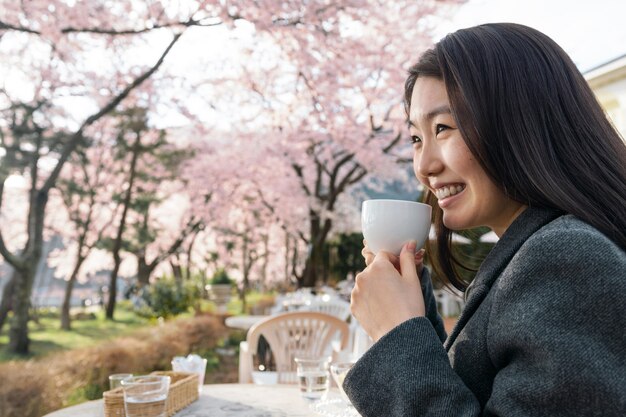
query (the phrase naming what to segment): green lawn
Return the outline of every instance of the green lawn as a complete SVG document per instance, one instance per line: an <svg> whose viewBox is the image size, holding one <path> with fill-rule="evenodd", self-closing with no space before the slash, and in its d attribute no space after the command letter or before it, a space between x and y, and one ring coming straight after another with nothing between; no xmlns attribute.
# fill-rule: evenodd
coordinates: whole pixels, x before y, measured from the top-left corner
<svg viewBox="0 0 626 417"><path fill-rule="evenodd" d="M152 322L148 319L140 317L132 312L128 303L122 302L116 306L115 315L115 320L111 321L105 319L103 311L95 311L96 319L90 319L72 320L72 331L65 331L60 329L60 321L58 314L47 312L41 315L38 323L31 321L29 325L29 336L31 340L31 354L27 357L15 355L8 353L6 347L8 343L8 324L6 324L0 337L0 362L11 360L18 360L44 356L50 353L95 345L102 341L128 334L139 328L151 325Z"/></svg>
<svg viewBox="0 0 626 417"><path fill-rule="evenodd" d="M95 310L96 318L90 319L72 320L72 331L61 330L58 312L52 311L42 311L37 323L33 321L29 322L30 355L25 357L8 353L6 347L8 343L8 323L6 324L0 337L0 362L11 360L21 360L42 357L50 353L91 346L113 338L133 333L136 329L156 324L156 320L141 317L132 311L130 301L117 302L114 321L106 320L103 311L99 309ZM264 301L267 303L274 299L272 293L260 293L252 291L247 296L247 305L251 306ZM234 292L226 314L233 315L241 314L242 304ZM215 305L209 301L203 299L198 307L202 311L216 311ZM177 317L191 316L195 313L191 310Z"/></svg>

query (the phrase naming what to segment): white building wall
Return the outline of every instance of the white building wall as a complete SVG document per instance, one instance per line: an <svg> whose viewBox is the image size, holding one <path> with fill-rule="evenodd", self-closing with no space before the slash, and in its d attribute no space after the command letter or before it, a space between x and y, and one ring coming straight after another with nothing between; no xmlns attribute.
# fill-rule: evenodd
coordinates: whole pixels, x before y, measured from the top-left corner
<svg viewBox="0 0 626 417"><path fill-rule="evenodd" d="M585 73L585 77L611 121L626 141L626 55L609 62Z"/></svg>

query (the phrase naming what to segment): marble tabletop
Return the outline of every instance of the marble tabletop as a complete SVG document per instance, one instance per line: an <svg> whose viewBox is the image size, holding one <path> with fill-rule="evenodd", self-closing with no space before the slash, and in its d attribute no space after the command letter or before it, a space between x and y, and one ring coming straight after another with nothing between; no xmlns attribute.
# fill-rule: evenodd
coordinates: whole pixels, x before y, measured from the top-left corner
<svg viewBox="0 0 626 417"><path fill-rule="evenodd" d="M309 403L301 397L297 386L291 385L220 384L204 385L199 399L174 415L176 417L299 417L340 416L344 414L333 411L339 403L339 395L336 388L331 389L327 400L321 403L315 404ZM43 417L85 417L89 416L100 417L104 415L102 400L95 400L53 412Z"/></svg>

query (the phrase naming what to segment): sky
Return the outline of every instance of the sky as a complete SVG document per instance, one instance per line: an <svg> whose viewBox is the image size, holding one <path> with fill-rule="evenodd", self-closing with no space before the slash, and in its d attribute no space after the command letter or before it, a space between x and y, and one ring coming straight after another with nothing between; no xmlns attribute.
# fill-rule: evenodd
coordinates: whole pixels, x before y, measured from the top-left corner
<svg viewBox="0 0 626 417"><path fill-rule="evenodd" d="M441 26L437 36L441 37L448 33L461 28L489 22L513 22L527 25L544 32L564 48L572 58L582 72L603 64L626 53L626 0L470 0L456 12L451 21Z"/></svg>

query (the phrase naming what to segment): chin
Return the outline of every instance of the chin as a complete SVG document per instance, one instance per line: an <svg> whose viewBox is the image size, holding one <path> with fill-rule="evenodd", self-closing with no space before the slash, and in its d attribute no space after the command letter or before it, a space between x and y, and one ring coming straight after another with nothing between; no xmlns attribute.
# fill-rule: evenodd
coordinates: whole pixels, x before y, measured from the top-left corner
<svg viewBox="0 0 626 417"><path fill-rule="evenodd" d="M443 223L445 227L451 230L455 231L467 229L471 227L466 224L468 223L463 221L457 217L447 214L444 210L443 219Z"/></svg>

